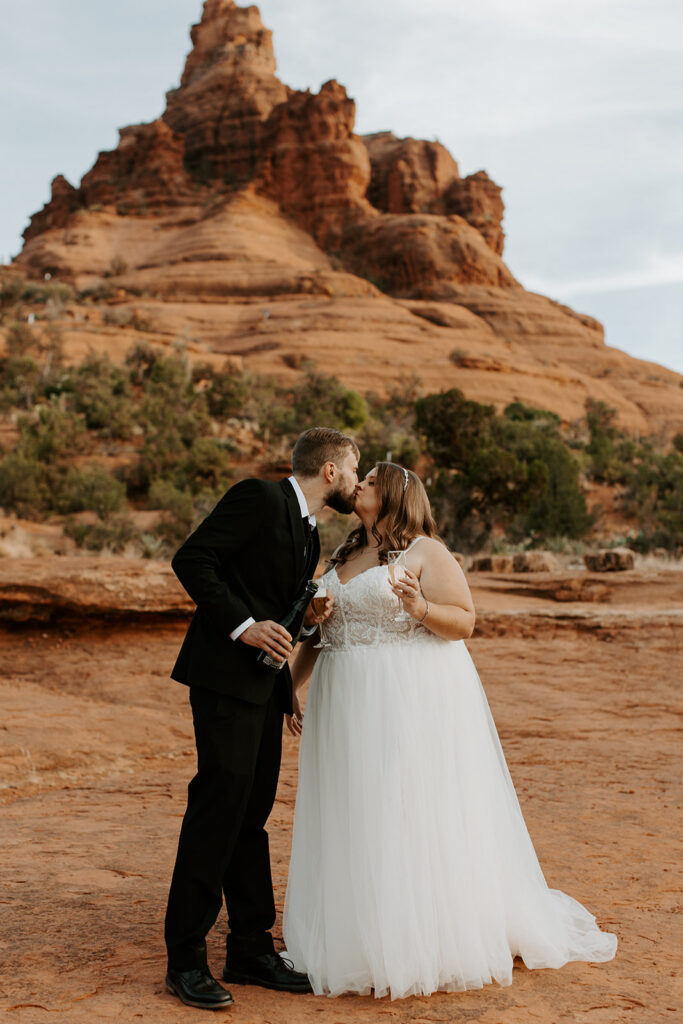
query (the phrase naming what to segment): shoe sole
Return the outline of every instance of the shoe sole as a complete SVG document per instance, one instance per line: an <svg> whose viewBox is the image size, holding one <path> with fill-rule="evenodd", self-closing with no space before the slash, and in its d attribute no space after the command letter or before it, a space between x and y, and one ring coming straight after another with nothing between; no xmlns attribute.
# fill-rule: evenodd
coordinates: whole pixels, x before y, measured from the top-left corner
<svg viewBox="0 0 683 1024"><path fill-rule="evenodd" d="M218 1010L223 1009L232 1005L234 1001L231 997L223 1002L211 1004L188 1000L170 983L167 980L165 983L167 991L171 994L176 996L186 1005L196 1008L211 1010Z"/></svg>
<svg viewBox="0 0 683 1024"><path fill-rule="evenodd" d="M286 991L298 994L309 994L313 992L311 986L292 987L275 983L269 982L256 976L244 974L240 974L224 970L222 974L222 980L230 984L247 985L253 985L277 991Z"/></svg>

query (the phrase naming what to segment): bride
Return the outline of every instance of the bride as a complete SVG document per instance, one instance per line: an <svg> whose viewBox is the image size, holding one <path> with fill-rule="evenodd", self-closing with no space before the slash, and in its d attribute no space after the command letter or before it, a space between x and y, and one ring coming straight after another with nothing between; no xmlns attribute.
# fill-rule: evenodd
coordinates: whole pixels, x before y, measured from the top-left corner
<svg viewBox="0 0 683 1024"><path fill-rule="evenodd" d="M570 961L608 961L616 954L617 936L600 931L593 916L573 898L547 886L522 816L485 695L464 641L473 632L474 610L466 580L455 559L438 539L426 493L417 475L389 462L379 462L359 486L354 510L362 522L335 554L323 580L335 603L323 629L325 647L315 647L315 636L304 643L293 666L294 714L288 723L291 732L302 733L298 787L283 931L288 954L297 969L307 972L315 993L334 995L349 992L393 997L475 988L491 982L511 984L513 957L520 956L529 968L557 968ZM406 576L392 587L387 566L387 550L406 550ZM298 693L312 672L303 729Z"/></svg>

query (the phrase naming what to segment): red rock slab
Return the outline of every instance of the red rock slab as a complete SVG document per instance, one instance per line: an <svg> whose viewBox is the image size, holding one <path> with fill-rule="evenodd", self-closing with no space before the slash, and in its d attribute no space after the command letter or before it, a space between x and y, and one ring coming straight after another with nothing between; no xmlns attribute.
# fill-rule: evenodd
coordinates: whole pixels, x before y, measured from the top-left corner
<svg viewBox="0 0 683 1024"><path fill-rule="evenodd" d="M194 606L173 573L168 563L142 559L95 557L67 557L0 559L0 620L23 621L46 621L57 618L107 618L121 616L189 616Z"/></svg>

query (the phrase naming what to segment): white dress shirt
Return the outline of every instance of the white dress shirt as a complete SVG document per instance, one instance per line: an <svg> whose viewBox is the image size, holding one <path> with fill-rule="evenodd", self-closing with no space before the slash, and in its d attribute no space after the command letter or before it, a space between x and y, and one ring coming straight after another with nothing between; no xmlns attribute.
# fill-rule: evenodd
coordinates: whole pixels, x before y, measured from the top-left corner
<svg viewBox="0 0 683 1024"><path fill-rule="evenodd" d="M292 486L298 500L302 518L307 518L311 528L315 528L316 524L316 518L314 514L310 514L305 496L295 476L291 475L288 479ZM237 640L242 633L251 625L256 621L253 617L249 617L237 627L230 634L231 639ZM310 629L303 631L307 634L314 631Z"/></svg>

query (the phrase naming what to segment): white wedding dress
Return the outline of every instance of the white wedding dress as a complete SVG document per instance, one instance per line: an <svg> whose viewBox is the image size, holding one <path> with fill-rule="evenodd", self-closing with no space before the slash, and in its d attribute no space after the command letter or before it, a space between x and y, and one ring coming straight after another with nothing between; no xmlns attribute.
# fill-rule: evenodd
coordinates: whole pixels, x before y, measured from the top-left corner
<svg viewBox="0 0 683 1024"><path fill-rule="evenodd" d="M298 787L283 931L288 954L297 969L308 973L315 993L334 995L351 992L396 998L437 991L476 988L493 981L510 985L514 956L521 956L528 968L557 968L569 961L608 961L616 954L617 936L600 931L593 916L573 898L547 886L526 827L482 686L464 641L442 641L414 621L397 618L398 602L389 585L387 567L378 565L342 584L333 568L323 578L336 603L324 630L332 646L321 650L311 679L301 743Z"/></svg>

